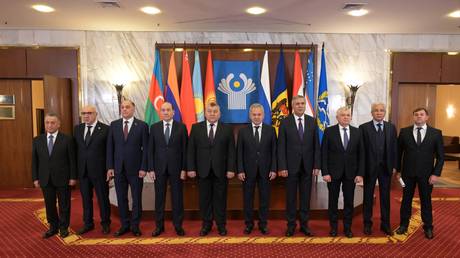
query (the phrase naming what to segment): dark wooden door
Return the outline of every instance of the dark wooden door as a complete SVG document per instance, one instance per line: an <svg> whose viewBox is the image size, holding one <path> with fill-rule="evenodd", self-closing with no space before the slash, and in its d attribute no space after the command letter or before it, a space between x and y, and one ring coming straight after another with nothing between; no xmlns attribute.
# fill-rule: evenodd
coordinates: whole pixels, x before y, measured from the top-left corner
<svg viewBox="0 0 460 258"><path fill-rule="evenodd" d="M61 126L60 131L66 134L71 135L73 126L72 119L72 99L71 84L71 80L66 78L60 78L53 76L45 75L43 80L44 84L44 94L45 114L50 112L56 114L60 117L61 121Z"/></svg>
<svg viewBox="0 0 460 258"><path fill-rule="evenodd" d="M31 156L33 132L32 123L32 117L31 81L29 80L0 80L0 95L15 95L15 119L11 120L0 120L0 187L4 188L11 187L32 187L31 166Z"/></svg>

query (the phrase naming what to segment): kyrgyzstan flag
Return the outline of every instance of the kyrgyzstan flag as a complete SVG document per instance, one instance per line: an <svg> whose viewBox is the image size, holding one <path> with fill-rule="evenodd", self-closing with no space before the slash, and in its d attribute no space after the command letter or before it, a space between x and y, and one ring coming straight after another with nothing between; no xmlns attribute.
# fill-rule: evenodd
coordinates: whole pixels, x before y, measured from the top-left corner
<svg viewBox="0 0 460 258"><path fill-rule="evenodd" d="M189 133L190 133L192 125L197 122L196 121L195 106L193 93L189 62L188 55L186 50L183 51L182 66L182 77L180 93L180 105L181 109L182 121L186 126Z"/></svg>
<svg viewBox="0 0 460 258"><path fill-rule="evenodd" d="M206 69L205 91L205 106L210 102L216 102L215 86L214 79L213 64L211 54L211 50L208 50L208 55Z"/></svg>

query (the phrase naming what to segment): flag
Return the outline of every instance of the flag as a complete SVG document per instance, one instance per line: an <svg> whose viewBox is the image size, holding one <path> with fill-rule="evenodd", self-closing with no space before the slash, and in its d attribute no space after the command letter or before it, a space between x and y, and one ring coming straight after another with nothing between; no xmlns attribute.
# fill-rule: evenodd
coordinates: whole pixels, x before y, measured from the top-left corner
<svg viewBox="0 0 460 258"><path fill-rule="evenodd" d="M193 94L191 74L190 73L190 68L187 51L184 49L183 53L182 64L182 76L180 94L180 102L182 121L186 126L189 133L190 133L192 125L197 122L196 121L195 106Z"/></svg>
<svg viewBox="0 0 460 258"><path fill-rule="evenodd" d="M307 106L306 110L310 109L312 113L311 116L315 116L315 109L314 82L314 58L313 47L311 47L309 55L307 61L306 82L305 84L306 86L305 94L306 92L306 104Z"/></svg>
<svg viewBox="0 0 460 258"><path fill-rule="evenodd" d="M292 95L295 96L297 95L304 96L304 82L302 69L299 52L298 50L295 51L294 66L293 85Z"/></svg>
<svg viewBox="0 0 460 258"><path fill-rule="evenodd" d="M212 102L216 102L215 84L214 79L213 64L211 54L211 50L208 50L207 67L206 71L205 90L204 94L205 96L205 104L206 104L211 101Z"/></svg>
<svg viewBox="0 0 460 258"><path fill-rule="evenodd" d="M281 121L289 114L288 106L288 101L287 88L285 76L285 68L284 55L282 49L280 51L280 56L277 68L275 83L274 88L274 93L272 99L272 124L275 128L277 132Z"/></svg>
<svg viewBox="0 0 460 258"><path fill-rule="evenodd" d="M180 102L178 86L177 77L176 66L175 68L174 49L171 54L168 74L168 78L166 86L166 91L165 95L166 101L171 103L174 109L174 115L173 119L177 121L181 121L181 117Z"/></svg>
<svg viewBox="0 0 460 258"><path fill-rule="evenodd" d="M260 82L261 80L261 88L258 89L258 101L264 108L264 120L263 122L267 124L272 124L271 105L270 83L269 75L268 56L268 50L265 51L262 67L261 76Z"/></svg>
<svg viewBox="0 0 460 258"><path fill-rule="evenodd" d="M192 80L193 84L194 106L195 104L196 121L199 122L204 121L203 98L203 91L202 87L201 70L200 64L199 51L195 49L195 57L193 75Z"/></svg>
<svg viewBox="0 0 460 258"><path fill-rule="evenodd" d="M330 124L328 116L328 96L327 83L326 66L324 48L324 42L322 48L321 63L320 76L318 93L317 106L317 120L318 132L320 143L322 142L323 135L325 130Z"/></svg>
<svg viewBox="0 0 460 258"><path fill-rule="evenodd" d="M245 123L249 122L248 111L251 104L255 103L258 99L258 88L261 88L260 79L260 61L227 61L214 60L214 81L218 82L218 86L216 92L215 91L217 102L219 103L221 114L221 121L225 123Z"/></svg>
<svg viewBox="0 0 460 258"><path fill-rule="evenodd" d="M155 50L155 56L153 72L150 83L150 86L148 98L146 102L145 115L145 121L149 126L154 123L160 120L160 108L164 101L162 90L163 90L162 74L160 60L160 54L159 50Z"/></svg>

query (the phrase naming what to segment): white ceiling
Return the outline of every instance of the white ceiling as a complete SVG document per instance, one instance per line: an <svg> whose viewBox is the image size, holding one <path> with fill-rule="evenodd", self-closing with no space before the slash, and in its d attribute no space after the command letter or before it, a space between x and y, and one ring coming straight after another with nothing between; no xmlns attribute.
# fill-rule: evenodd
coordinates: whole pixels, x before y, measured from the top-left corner
<svg viewBox="0 0 460 258"><path fill-rule="evenodd" d="M117 0L122 8L103 8L98 5L96 0L45 0L41 1L25 0L0 0L0 29L36 29L134 31L227 31L250 32L309 32L332 33L421 33L460 34L460 19L448 18L447 14L460 8L460 1L456 0L369 0L365 1L315 0L181 0ZM344 4L362 2L367 3L366 7L370 12L366 17L353 17L346 15L342 8ZM56 9L54 13L45 14L34 11L30 6L37 3L48 4ZM269 10L265 14L258 16L252 16L245 13L244 9L255 5L261 6ZM161 9L163 13L153 16L147 15L138 10L145 5L152 5Z"/></svg>

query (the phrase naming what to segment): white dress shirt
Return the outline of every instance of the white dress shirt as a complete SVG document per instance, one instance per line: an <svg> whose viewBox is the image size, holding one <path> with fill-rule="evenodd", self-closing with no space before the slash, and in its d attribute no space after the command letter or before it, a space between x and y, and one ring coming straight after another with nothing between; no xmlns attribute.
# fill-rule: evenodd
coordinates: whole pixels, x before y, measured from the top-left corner
<svg viewBox="0 0 460 258"><path fill-rule="evenodd" d="M123 118L122 130L124 130L125 122L126 121L128 121L128 134L132 126L134 119L134 117L129 118L131 119L125 119Z"/></svg>
<svg viewBox="0 0 460 258"><path fill-rule="evenodd" d="M384 122L383 120L379 122L375 120L373 120L373 123L376 131L378 131L379 127L378 125L380 122L381 126L382 131L384 131Z"/></svg>
<svg viewBox="0 0 460 258"><path fill-rule="evenodd" d="M47 133L47 144L49 141L49 136L52 135L53 135L53 146L55 142L58 134L58 131L57 131L53 133Z"/></svg>
<svg viewBox="0 0 460 258"><path fill-rule="evenodd" d="M350 134L350 127L348 126L344 127L339 124L339 130L341 138L342 144L343 146L344 140L344 132L343 128L344 128L348 129L345 131L347 131L348 139L348 143L349 143L351 139Z"/></svg>
<svg viewBox="0 0 460 258"><path fill-rule="evenodd" d="M301 120L301 122L303 130L305 131L305 123L303 114L301 117L300 117L294 114L295 122L297 129L298 131L299 127L299 117Z"/></svg>
<svg viewBox="0 0 460 258"><path fill-rule="evenodd" d="M164 121L163 119L163 131L165 135L166 131L166 127L167 128L166 124L169 124L170 133L171 135L172 130L173 122L172 118L170 121Z"/></svg>
<svg viewBox="0 0 460 258"><path fill-rule="evenodd" d="M259 131L258 129L259 135L259 143L262 135L262 125L263 125L262 123L258 125L256 125L253 123L252 122L253 136L255 137L256 128L254 127L259 126Z"/></svg>
<svg viewBox="0 0 460 258"><path fill-rule="evenodd" d="M218 123L218 122L217 120L214 124L213 122L214 126L213 125L214 139L216 134ZM209 134L211 127L210 125L212 124L208 121L206 121L207 127L207 134L209 138Z"/></svg>
<svg viewBox="0 0 460 258"><path fill-rule="evenodd" d="M427 125L425 124L422 126L418 126L414 124L413 130L413 134L415 142L417 142L417 130L418 132L417 128L419 127L423 128L420 130L421 136L421 141L422 143L424 139L426 134L427 129Z"/></svg>
<svg viewBox="0 0 460 258"><path fill-rule="evenodd" d="M85 139L88 130L88 126L91 126L90 133L90 135L92 135L96 126L96 125L98 121L97 120L92 124L85 124L84 132L83 136Z"/></svg>

